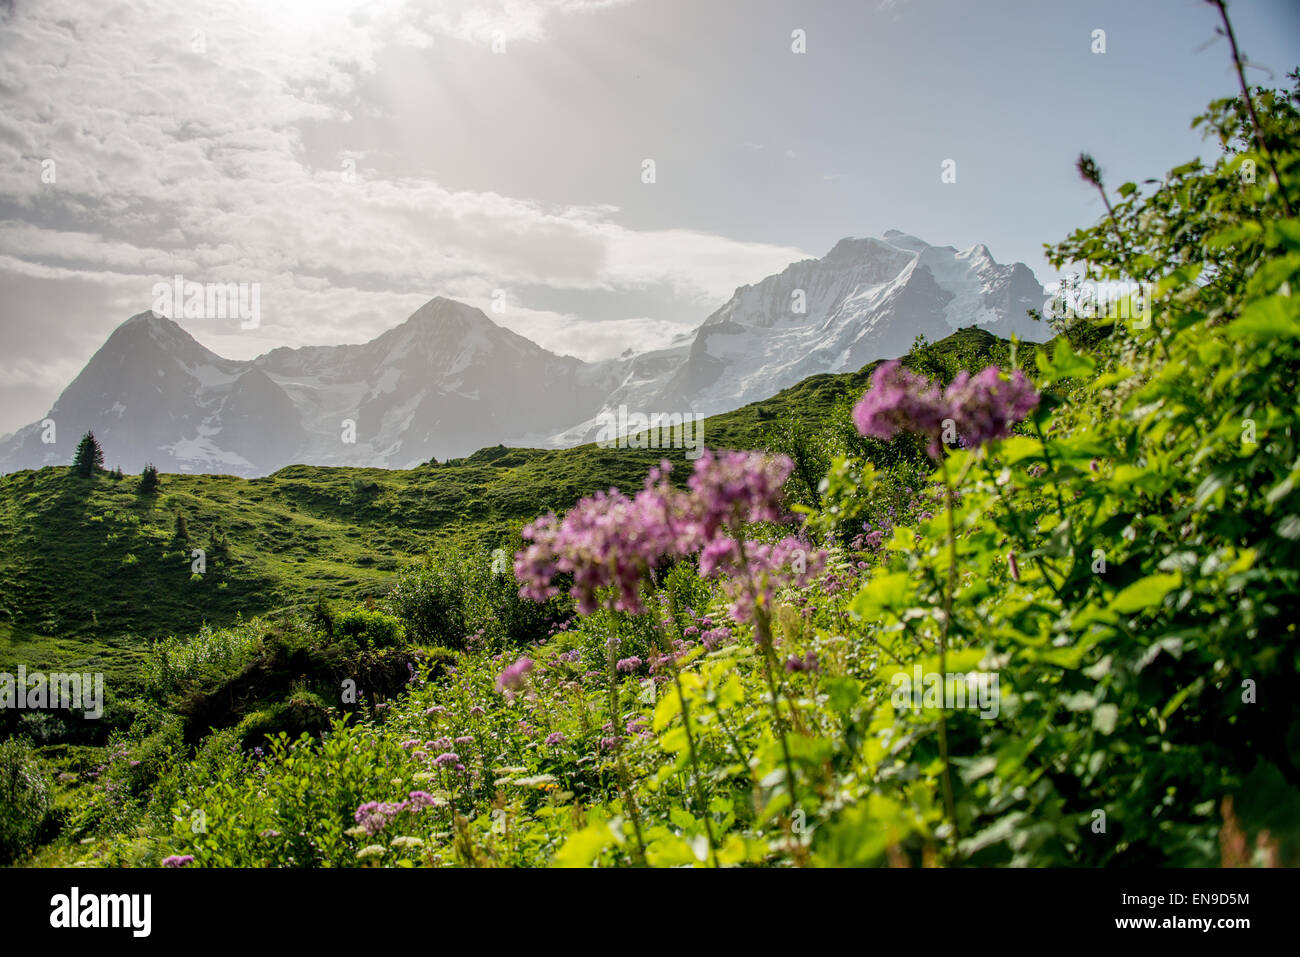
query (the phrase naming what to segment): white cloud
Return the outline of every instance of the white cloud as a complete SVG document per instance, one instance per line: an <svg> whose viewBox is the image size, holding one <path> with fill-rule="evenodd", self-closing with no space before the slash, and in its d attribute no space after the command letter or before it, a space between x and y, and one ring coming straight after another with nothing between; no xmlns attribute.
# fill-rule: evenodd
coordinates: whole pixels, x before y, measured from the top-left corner
<svg viewBox="0 0 1300 957"><path fill-rule="evenodd" d="M551 17L596 12L627 0L511 0L431 3L409 0L219 0L194 7L160 0L132 0L103 6L54 0L39 6L19 5L6 18L0 72L8 103L0 128L0 199L20 209L20 217L0 226L0 250L11 272L43 268L80 276L109 273L116 309L124 290L140 290L126 315L149 307L152 282L179 272L193 279L262 282L263 327L254 337L215 330L190 330L218 352L248 354L252 345L357 341L391 326L433 294L456 296L483 304L494 289L542 285L561 290L612 290L667 286L686 301L715 306L738 284L755 280L804 255L797 249L741 242L690 230L632 230L620 224L614 205L557 205L488 191L452 188L428 177L392 176L368 161L371 150L348 150L331 166L314 165L301 130L316 121L346 124L369 105L358 100L358 87L391 45L483 40L494 28L527 42L544 42ZM586 323L582 337L588 355L612 351L620 334L636 345L655 344L670 325L643 318L629 324ZM554 342L571 338L579 317L538 311L532 331ZM56 182L42 182L42 160L55 160ZM344 177L344 158L355 160L355 180Z"/></svg>

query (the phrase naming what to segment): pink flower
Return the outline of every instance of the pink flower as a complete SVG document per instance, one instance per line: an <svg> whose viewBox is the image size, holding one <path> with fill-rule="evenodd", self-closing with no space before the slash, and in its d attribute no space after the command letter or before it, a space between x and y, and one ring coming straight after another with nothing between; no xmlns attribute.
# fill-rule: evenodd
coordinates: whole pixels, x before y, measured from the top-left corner
<svg viewBox="0 0 1300 957"><path fill-rule="evenodd" d="M497 689L513 691L517 689L522 685L525 675L533 669L534 663L529 657L522 657L502 671L497 680Z"/></svg>
<svg viewBox="0 0 1300 957"><path fill-rule="evenodd" d="M695 547L714 538L721 529L735 530L743 524L763 521L784 522L789 518L782 508L784 484L793 470L793 463L784 455L772 456L757 452L729 452L719 457L707 450L696 462L694 473L688 481L692 495L683 544Z"/></svg>
<svg viewBox="0 0 1300 957"><path fill-rule="evenodd" d="M669 466L652 470L643 490L631 499L614 489L580 500L560 521L552 513L541 517L523 529L523 538L531 543L516 556L515 573L522 583L520 595L541 601L557 593L553 580L558 573L572 573L574 581L572 593L582 614L590 614L597 608L597 592L604 588L615 588L613 608L635 614L643 611L639 585L650 569L676 550L676 524L671 513L676 495L663 478Z"/></svg>
<svg viewBox="0 0 1300 957"><path fill-rule="evenodd" d="M715 539L701 555L700 572L706 577L729 576L723 587L733 601L731 613L738 621L749 621L757 600L769 605L775 591L783 587L807 584L812 577L819 574L825 563L826 553L822 550L814 550L798 538L792 536L774 544L751 541L745 541L743 561L738 543L730 538Z"/></svg>
<svg viewBox="0 0 1300 957"><path fill-rule="evenodd" d="M900 432L911 432L930 438L930 454L937 458L940 450L939 441L943 420L951 417L950 407L941 394L939 385L930 379L904 368L897 359L882 363L873 373L870 386L853 410L853 420L859 432L865 436L887 441Z"/></svg>
<svg viewBox="0 0 1300 957"><path fill-rule="evenodd" d="M431 795L424 791L410 791L408 797L408 804L411 811L418 811L435 805L435 800Z"/></svg>
<svg viewBox="0 0 1300 957"><path fill-rule="evenodd" d="M996 366L989 366L973 376L967 371L960 372L942 395L936 382L902 367L896 359L881 365L873 374L871 385L853 411L855 425L864 436L887 440L904 430L930 439L929 454L936 459L941 455L940 441L945 422L950 421L962 446L973 448L1010 435L1012 426L1026 417L1038 405L1040 397L1022 371L1016 370L1005 379Z"/></svg>
<svg viewBox="0 0 1300 957"><path fill-rule="evenodd" d="M1008 379L1004 379L996 366L989 366L974 376L964 371L959 373L948 388L945 396L951 408L951 416L955 421L958 436L966 447L973 448L993 440L1009 436L1013 425L1023 419L1038 406L1040 396L1021 370L1015 370Z"/></svg>

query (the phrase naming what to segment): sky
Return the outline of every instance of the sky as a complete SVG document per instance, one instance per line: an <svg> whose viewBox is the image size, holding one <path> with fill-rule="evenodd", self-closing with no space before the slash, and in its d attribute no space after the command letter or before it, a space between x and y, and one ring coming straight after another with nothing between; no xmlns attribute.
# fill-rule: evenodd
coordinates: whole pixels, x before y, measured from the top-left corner
<svg viewBox="0 0 1300 957"><path fill-rule="evenodd" d="M1188 126L1209 100L1236 92L1236 80L1214 8L1199 0L211 0L0 0L0 434L39 419L117 325L154 303L154 284L171 280L259 283L260 323L194 318L181 324L210 350L246 359L275 347L369 341L437 294L465 301L549 349L591 360L660 346L706 319L736 288L828 251L839 239L900 229L938 245L986 244L1000 262L1022 261L1051 282L1042 247L1099 218L1102 202L1072 167L1080 149L1095 155L1109 184L1158 176L1196 155L1211 161L1218 150ZM1228 7L1254 83L1280 85L1300 60L1300 4L1292 0L1239 0Z"/></svg>

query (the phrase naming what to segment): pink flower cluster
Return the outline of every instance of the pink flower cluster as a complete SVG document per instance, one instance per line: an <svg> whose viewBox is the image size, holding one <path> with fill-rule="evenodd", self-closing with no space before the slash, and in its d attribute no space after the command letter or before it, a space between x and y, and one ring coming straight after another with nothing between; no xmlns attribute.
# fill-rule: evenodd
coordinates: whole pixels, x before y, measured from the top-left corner
<svg viewBox="0 0 1300 957"><path fill-rule="evenodd" d="M410 791L406 800L398 802L367 802L358 807L354 814L355 821L368 835L373 836L383 829L399 814L409 811L415 812L434 806L437 801L425 791Z"/></svg>
<svg viewBox="0 0 1300 957"><path fill-rule="evenodd" d="M791 536L774 543L744 540L742 557L741 542L725 537L715 539L706 546L700 556L700 572L704 577L719 578L725 576L723 589L733 601L729 613L738 621L749 621L757 603L761 602L769 607L776 589L792 585L804 586L824 568L826 553L819 549L815 550L799 538Z"/></svg>
<svg viewBox="0 0 1300 957"><path fill-rule="evenodd" d="M639 591L640 580L662 557L675 551L677 528L669 513L673 497L665 487L656 487L658 469L647 479L646 488L631 499L614 489L582 500L559 521L553 513L541 517L523 529L523 538L532 543L516 556L515 571L522 584L521 595L541 602L557 593L552 581L558 573L572 573L574 580L573 594L583 615L596 611L598 591L606 586L616 588L615 608L633 613L643 612Z"/></svg>
<svg viewBox="0 0 1300 957"><path fill-rule="evenodd" d="M865 436L887 440L902 432L912 432L930 439L929 454L936 459L941 455L941 437L945 420L951 420L958 438L965 447L974 448L993 440L1010 435L1011 427L1037 408L1040 396L1021 370L1015 370L1007 380L995 366L989 366L974 376L963 370L943 393L937 382L904 368L897 359L882 364L873 374L870 387L852 411L857 430Z"/></svg>
<svg viewBox="0 0 1300 957"><path fill-rule="evenodd" d="M525 675L533 669L534 663L532 659L525 656L520 658L504 669L498 677L497 682L498 689L503 691L512 692L522 685Z"/></svg>
<svg viewBox="0 0 1300 957"><path fill-rule="evenodd" d="M614 490L583 499L560 520L553 513L543 516L522 530L528 546L516 556L515 569L523 596L541 601L556 594L555 576L569 572L574 578L573 594L583 615L596 610L599 590L614 589L613 608L635 614L645 612L639 590L648 573L665 559L699 553L703 575L728 575L767 582L767 587L800 580L819 566L822 554L813 555L794 537L774 545L747 544L742 556L738 534L746 523L789 521L782 505L782 489L794 466L788 458L753 452L733 452L717 455L706 450L697 461L686 492L672 487L667 478L672 466L666 461L650 472L643 489L632 499Z"/></svg>

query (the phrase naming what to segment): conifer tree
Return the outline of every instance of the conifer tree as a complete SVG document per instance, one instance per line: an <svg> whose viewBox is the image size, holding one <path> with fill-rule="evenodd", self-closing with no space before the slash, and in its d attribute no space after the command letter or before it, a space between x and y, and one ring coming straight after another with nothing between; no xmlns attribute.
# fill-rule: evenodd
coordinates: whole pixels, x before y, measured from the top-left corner
<svg viewBox="0 0 1300 957"><path fill-rule="evenodd" d="M103 469L104 458L103 451L91 431L84 434L77 447L72 468L74 473L81 477L90 478Z"/></svg>
<svg viewBox="0 0 1300 957"><path fill-rule="evenodd" d="M157 492L160 486L158 472L155 466L150 463L146 465L142 471L140 479L137 488L138 494L153 494Z"/></svg>

